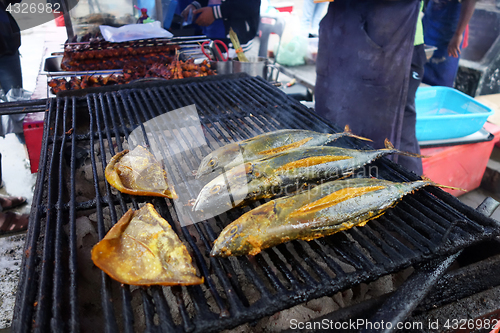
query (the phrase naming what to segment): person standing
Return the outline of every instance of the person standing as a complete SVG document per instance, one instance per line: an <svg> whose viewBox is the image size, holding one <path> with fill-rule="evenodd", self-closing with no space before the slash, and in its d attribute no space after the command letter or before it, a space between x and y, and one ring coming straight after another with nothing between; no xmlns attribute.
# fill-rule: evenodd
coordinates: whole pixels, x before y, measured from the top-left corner
<svg viewBox="0 0 500 333"><path fill-rule="evenodd" d="M401 137L400 149L404 151L420 154L420 147L416 135L416 106L415 102L417 89L422 81L424 74L424 66L426 62L426 57L424 44L423 27L421 17L417 22L413 52L411 62L408 92L403 119L403 127L405 130ZM411 157L402 155L398 159L398 163L403 166L419 175L423 174L422 158ZM423 2L421 4L420 17L422 14Z"/></svg>
<svg viewBox="0 0 500 333"><path fill-rule="evenodd" d="M430 0L426 7L423 20L425 44L437 47L431 58L425 65L425 71L423 82L430 85L453 87L459 65L460 54L463 45L464 33L469 22L473 14L475 6L477 0Z"/></svg>
<svg viewBox="0 0 500 333"><path fill-rule="evenodd" d="M13 17L6 9L10 5L21 2L21 0L0 0L0 85L4 91L5 95L11 88L22 88L22 75L19 51L18 50L21 44L21 37L19 27Z"/></svg>
<svg viewBox="0 0 500 333"><path fill-rule="evenodd" d="M372 145L376 148L383 148L386 137L397 148L401 148L402 138L414 125L404 123L404 115L409 85L411 62L414 45L415 32L420 9L420 0L393 1L389 0L336 0L329 5L328 12L320 23L318 56L316 65L317 79L315 88L316 110L318 114L342 127L348 124L356 134L373 140ZM392 158L397 162L397 156Z"/></svg>
<svg viewBox="0 0 500 333"><path fill-rule="evenodd" d="M181 14L185 19L188 17L190 9L192 11L197 25L204 27L203 31L208 38L213 39L219 39L231 47L231 43L228 37L230 27L234 30L237 35L243 51L247 51L251 48L253 40L257 33L260 19L260 0L248 0L244 1L232 0L201 0L194 1L185 8Z"/></svg>
<svg viewBox="0 0 500 333"><path fill-rule="evenodd" d="M9 4L19 3L21 0L10 1L0 0L0 85L6 94L11 88L22 88L22 76L19 51L18 50L21 44L21 39L19 27L14 19L6 9ZM24 204L28 201L23 197L0 196L0 234L8 233L26 230L28 223L29 214L21 214L5 211ZM1 177L1 162L0 164L0 188L3 184Z"/></svg>
<svg viewBox="0 0 500 333"><path fill-rule="evenodd" d="M327 11L328 7L328 2L314 3L314 0L304 0L303 2L301 22L301 31L305 34L311 37L317 37L319 33L319 25L321 20L325 15Z"/></svg>

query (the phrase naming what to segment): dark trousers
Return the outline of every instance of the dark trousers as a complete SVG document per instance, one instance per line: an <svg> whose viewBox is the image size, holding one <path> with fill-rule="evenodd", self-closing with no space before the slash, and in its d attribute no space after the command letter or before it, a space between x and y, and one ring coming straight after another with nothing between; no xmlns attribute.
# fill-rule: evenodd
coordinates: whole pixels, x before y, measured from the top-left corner
<svg viewBox="0 0 500 333"><path fill-rule="evenodd" d="M6 95L11 88L22 88L22 76L20 58L19 53L17 50L16 53L12 55L5 55L0 57L0 85Z"/></svg>
<svg viewBox="0 0 500 333"><path fill-rule="evenodd" d="M415 129L416 125L416 113L415 98L416 92L422 80L424 73L424 66L426 62L426 57L424 48L424 44L414 46L410 72L409 87L404 113L401 139L400 150L420 154L420 148L416 137L416 133ZM420 158L411 157L400 155L398 158L398 163L419 175L422 175L422 163Z"/></svg>

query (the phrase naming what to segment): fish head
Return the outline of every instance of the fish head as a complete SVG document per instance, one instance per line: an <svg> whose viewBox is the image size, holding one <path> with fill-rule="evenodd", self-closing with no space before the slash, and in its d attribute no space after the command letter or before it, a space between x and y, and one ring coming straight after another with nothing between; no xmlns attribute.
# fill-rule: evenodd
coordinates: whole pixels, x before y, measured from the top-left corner
<svg viewBox="0 0 500 333"><path fill-rule="evenodd" d="M242 253L249 250L244 247L248 247L245 237L241 237L241 234L244 228L241 223L233 222L221 232L219 236L216 240L211 251L211 256L220 256L225 257L233 255L239 255L239 251Z"/></svg>
<svg viewBox="0 0 500 333"><path fill-rule="evenodd" d="M235 163L235 160L243 164L243 156L240 147L239 143L231 143L212 152L203 158L198 169L196 174L196 178L209 174L219 169Z"/></svg>
<svg viewBox="0 0 500 333"><path fill-rule="evenodd" d="M249 163L241 164L218 176L203 187L198 196L193 207L193 211L201 211L206 214L217 215L239 205L249 195L251 186L249 184L253 178L253 165L250 161Z"/></svg>
<svg viewBox="0 0 500 333"><path fill-rule="evenodd" d="M211 251L211 256L223 256L221 257L244 255L256 255L264 249L270 246L266 243L273 238L273 228L278 222L278 214L276 210L275 201L270 201L265 204L258 207L244 214L232 223L222 230L219 236L216 240Z"/></svg>

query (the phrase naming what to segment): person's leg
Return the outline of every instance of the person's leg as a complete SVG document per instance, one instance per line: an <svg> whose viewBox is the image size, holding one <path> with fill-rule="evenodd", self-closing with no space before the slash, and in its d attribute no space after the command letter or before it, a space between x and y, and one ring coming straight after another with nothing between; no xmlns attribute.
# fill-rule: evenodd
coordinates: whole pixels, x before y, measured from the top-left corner
<svg viewBox="0 0 500 333"><path fill-rule="evenodd" d="M0 57L0 85L6 94L11 88L22 88L22 78L21 65L20 61L19 52L17 52L13 55L4 56Z"/></svg>
<svg viewBox="0 0 500 333"><path fill-rule="evenodd" d="M456 58L448 55L448 46L447 45L440 45L431 58L425 63L424 70L424 77L422 82L434 86L442 86L453 87L456 76L458 71L460 56ZM462 43L459 48L462 49Z"/></svg>
<svg viewBox="0 0 500 333"><path fill-rule="evenodd" d="M0 235L3 235L27 230L29 222L29 214L20 214L12 212L0 212Z"/></svg>
<svg viewBox="0 0 500 333"><path fill-rule="evenodd" d="M424 45L422 44L414 47L411 66L409 84L408 94L404 112L403 123L403 128L401 138L400 150L418 154L420 154L420 148L416 136L416 116L415 97L417 89L422 80L424 72L424 66L426 59ZM422 175L422 162L420 158L410 157L401 155L398 159L398 163L419 175Z"/></svg>
<svg viewBox="0 0 500 333"><path fill-rule="evenodd" d="M24 197L6 196L0 196L0 235L5 234L13 233L14 232L25 231L27 228L29 220L29 214L20 214L8 211L4 213L4 211L24 204L28 201Z"/></svg>
<svg viewBox="0 0 500 333"><path fill-rule="evenodd" d="M0 196L0 211L1 211L17 207L26 203L27 202L26 198L22 197L10 196Z"/></svg>
<svg viewBox="0 0 500 333"><path fill-rule="evenodd" d="M302 14L300 25L301 33L305 36L307 36L311 28L311 23L313 18L315 6L313 0L305 0L303 1Z"/></svg>
<svg viewBox="0 0 500 333"><path fill-rule="evenodd" d="M324 2L322 3L318 3L314 5L314 14L313 12L311 27L309 32L314 35L318 36L319 34L319 26L320 22L327 12L328 8L328 2Z"/></svg>

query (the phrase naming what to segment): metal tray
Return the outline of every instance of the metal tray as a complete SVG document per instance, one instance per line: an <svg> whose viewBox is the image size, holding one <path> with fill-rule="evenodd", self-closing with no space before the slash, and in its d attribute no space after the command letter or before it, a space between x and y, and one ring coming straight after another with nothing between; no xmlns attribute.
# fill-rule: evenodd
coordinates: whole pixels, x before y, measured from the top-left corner
<svg viewBox="0 0 500 333"><path fill-rule="evenodd" d="M437 47L429 45L424 44L424 48L426 56L426 59L429 60L433 55L435 50L437 50Z"/></svg>
<svg viewBox="0 0 500 333"><path fill-rule="evenodd" d="M44 59L42 71L41 70L40 74L49 76L50 77L71 76L80 75L87 75L92 74L96 75L105 74L113 74L113 73L117 74L122 73L122 69L105 70L83 71L65 71L61 68L62 56L51 56Z"/></svg>
<svg viewBox="0 0 500 333"><path fill-rule="evenodd" d="M43 67L40 74L52 77L66 76L85 75L91 74L98 75L103 74L122 73L122 69L85 71L65 71L61 68L61 64L63 56L59 55L55 56L53 55L45 58L43 63ZM200 48L201 43L210 40L203 36L185 36L183 37L175 37L171 39L167 39L163 40L159 39L156 41L163 41L179 45L181 50L180 53L184 54L188 57L197 59L204 58ZM74 45L85 44L87 43L70 43L66 45Z"/></svg>
<svg viewBox="0 0 500 333"><path fill-rule="evenodd" d="M440 147L447 146L451 146L467 144L483 142L490 141L494 139L494 135L487 131L482 127L480 130L472 134L463 137L450 139L438 140L419 141L420 148Z"/></svg>

